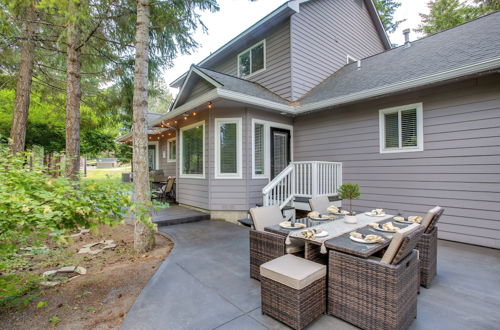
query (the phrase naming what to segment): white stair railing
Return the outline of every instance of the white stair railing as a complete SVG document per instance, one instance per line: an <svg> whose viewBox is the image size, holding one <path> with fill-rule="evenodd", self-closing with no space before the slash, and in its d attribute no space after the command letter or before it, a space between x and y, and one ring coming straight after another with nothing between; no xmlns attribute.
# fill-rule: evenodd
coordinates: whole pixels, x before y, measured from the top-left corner
<svg viewBox="0 0 500 330"><path fill-rule="evenodd" d="M295 194L294 189L294 165L291 163L262 190L263 194L263 206L278 205L281 209L287 205L293 198Z"/></svg>
<svg viewBox="0 0 500 330"><path fill-rule="evenodd" d="M262 190L264 206L273 205L279 205L281 209L294 200L295 197L308 197L310 198L323 195L330 196L336 195L339 187L342 183L342 163L338 162L310 161L292 162Z"/></svg>

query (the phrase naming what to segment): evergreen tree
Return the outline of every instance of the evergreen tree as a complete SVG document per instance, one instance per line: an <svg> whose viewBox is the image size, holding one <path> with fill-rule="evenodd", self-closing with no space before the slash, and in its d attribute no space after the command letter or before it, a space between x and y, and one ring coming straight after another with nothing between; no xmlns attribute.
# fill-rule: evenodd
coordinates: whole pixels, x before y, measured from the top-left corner
<svg viewBox="0 0 500 330"><path fill-rule="evenodd" d="M379 15L384 28L388 32L393 32L396 30L400 23L404 22L405 20L394 21L394 14L397 8L398 8L402 5L399 1L391 0L375 0L374 3Z"/></svg>
<svg viewBox="0 0 500 330"><path fill-rule="evenodd" d="M500 10L500 0L477 0L473 3L457 0L434 0L427 3L430 10L429 14L420 14L423 23L415 30L418 32L422 32L427 35L431 35L467 22L474 19L497 10Z"/></svg>

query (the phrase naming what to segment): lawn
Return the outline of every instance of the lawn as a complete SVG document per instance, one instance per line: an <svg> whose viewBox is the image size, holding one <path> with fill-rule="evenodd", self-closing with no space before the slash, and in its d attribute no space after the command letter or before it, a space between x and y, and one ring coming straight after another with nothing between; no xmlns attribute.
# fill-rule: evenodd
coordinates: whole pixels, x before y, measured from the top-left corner
<svg viewBox="0 0 500 330"><path fill-rule="evenodd" d="M117 181L121 181L122 173L131 172L131 166L125 166L127 167L109 168L100 169L98 168L87 168L87 175L88 176L84 177L82 172L82 180L92 180L101 181L108 180Z"/></svg>

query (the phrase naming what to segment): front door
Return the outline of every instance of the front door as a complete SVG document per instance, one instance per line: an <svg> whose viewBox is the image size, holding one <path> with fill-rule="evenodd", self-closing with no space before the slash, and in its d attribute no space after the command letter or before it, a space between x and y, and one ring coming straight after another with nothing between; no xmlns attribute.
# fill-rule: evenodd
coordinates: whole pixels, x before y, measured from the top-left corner
<svg viewBox="0 0 500 330"><path fill-rule="evenodd" d="M148 145L148 157L149 171L155 170L156 168L156 146L154 145Z"/></svg>
<svg viewBox="0 0 500 330"><path fill-rule="evenodd" d="M290 162L291 158L290 156L291 152L290 147L291 149L290 143L291 137L290 130L272 127L271 128L271 151L271 180L275 177L287 167Z"/></svg>

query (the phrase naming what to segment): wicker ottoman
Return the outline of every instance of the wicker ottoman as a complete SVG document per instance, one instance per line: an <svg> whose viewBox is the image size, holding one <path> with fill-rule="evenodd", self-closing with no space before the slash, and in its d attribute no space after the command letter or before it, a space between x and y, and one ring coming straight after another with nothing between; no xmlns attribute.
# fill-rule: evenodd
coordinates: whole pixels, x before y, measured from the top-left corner
<svg viewBox="0 0 500 330"><path fill-rule="evenodd" d="M326 312L326 266L289 254L288 254L260 265L261 286L262 313L272 317L295 329L302 329L311 323L319 316Z"/></svg>
<svg viewBox="0 0 500 330"><path fill-rule="evenodd" d="M415 248L419 251L420 265L420 285L426 288L429 288L432 281L436 274L437 270L437 227L434 227L430 233L426 233L422 234L419 242Z"/></svg>

